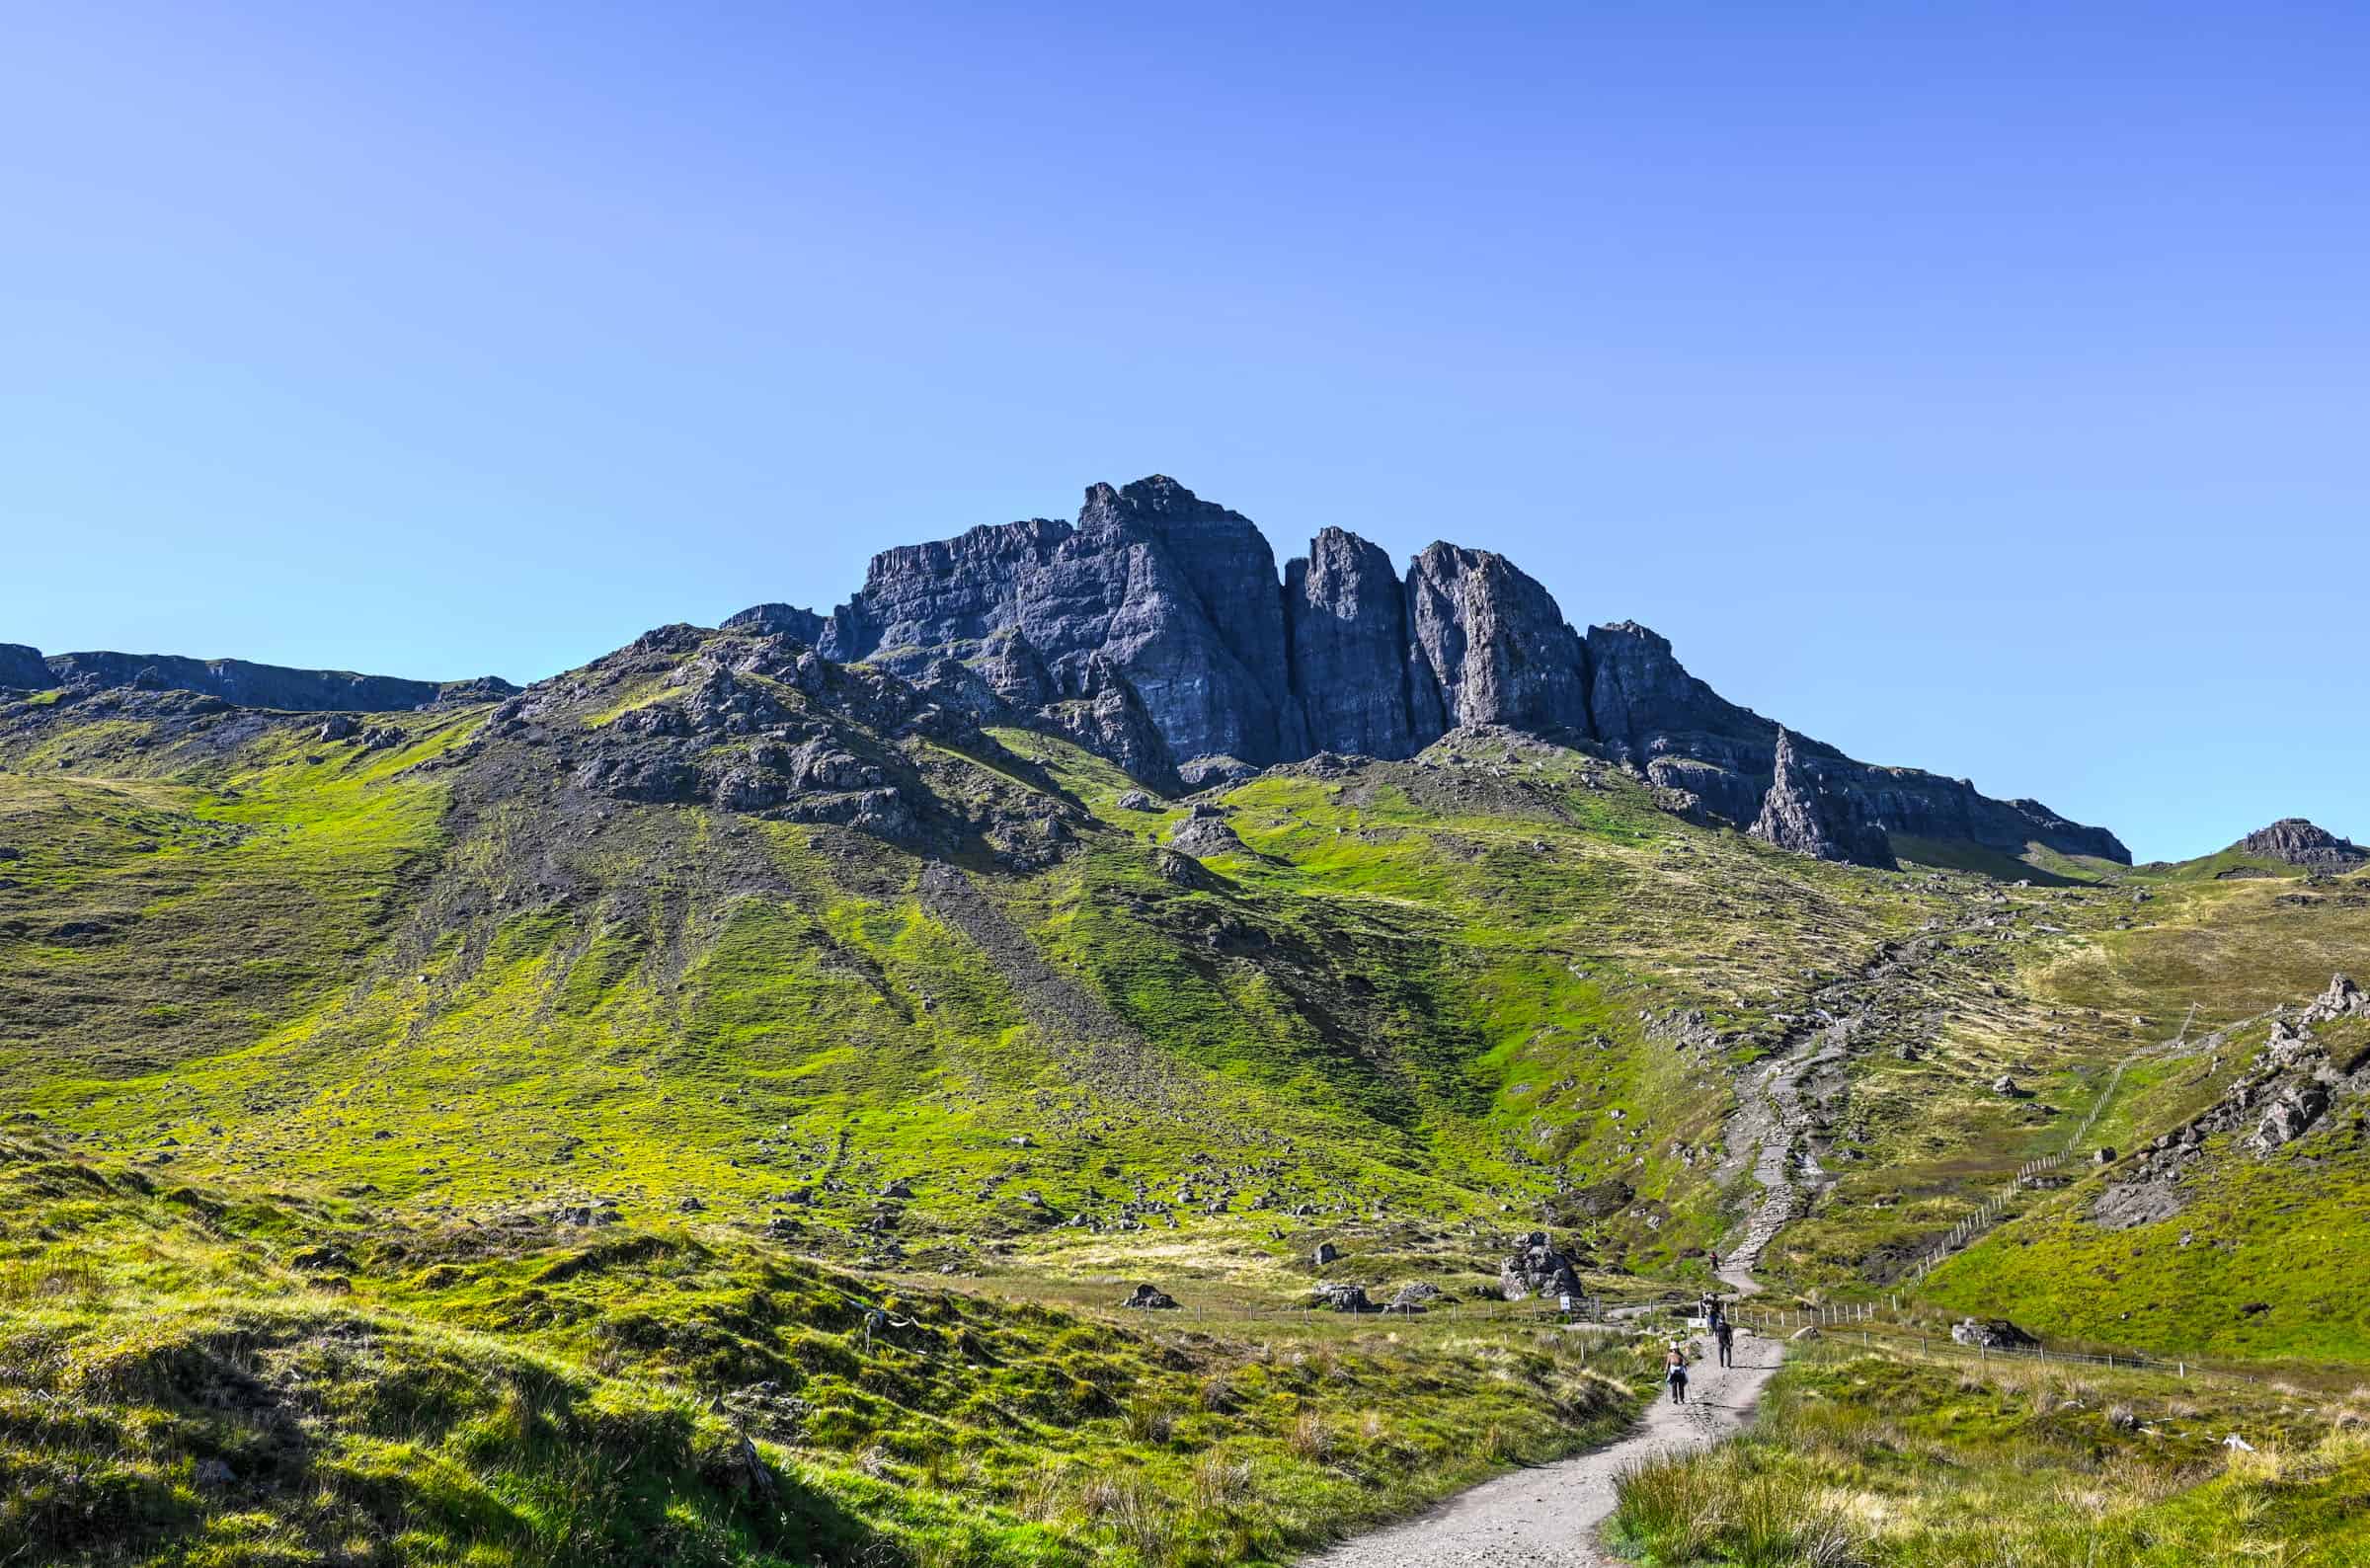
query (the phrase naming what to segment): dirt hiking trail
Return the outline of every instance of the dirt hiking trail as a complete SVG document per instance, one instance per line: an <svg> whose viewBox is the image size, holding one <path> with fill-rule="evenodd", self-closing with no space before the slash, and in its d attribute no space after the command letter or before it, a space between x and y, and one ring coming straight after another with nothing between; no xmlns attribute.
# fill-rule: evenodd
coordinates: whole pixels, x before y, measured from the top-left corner
<svg viewBox="0 0 2370 1568"><path fill-rule="evenodd" d="M1620 1562L1598 1546L1599 1532L1615 1507L1614 1478L1626 1467L1656 1455L1701 1450L1732 1436L1746 1424L1782 1356L1781 1343L1740 1331L1735 1338L1733 1369L1719 1369L1706 1338L1695 1342L1704 1359L1692 1365L1689 1402L1678 1406L1659 1390L1640 1424L1628 1435L1586 1454L1503 1476L1470 1489L1408 1522L1360 1536L1304 1561L1304 1568L1605 1568Z"/></svg>

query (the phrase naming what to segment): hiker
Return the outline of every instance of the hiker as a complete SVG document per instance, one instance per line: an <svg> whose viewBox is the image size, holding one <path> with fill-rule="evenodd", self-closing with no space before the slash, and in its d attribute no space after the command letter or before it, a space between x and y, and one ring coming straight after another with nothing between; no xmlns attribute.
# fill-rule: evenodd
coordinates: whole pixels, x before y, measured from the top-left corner
<svg viewBox="0 0 2370 1568"><path fill-rule="evenodd" d="M1715 1323L1714 1332L1718 1365L1723 1368L1732 1368L1732 1351L1734 1335L1733 1325L1723 1316Z"/></svg>
<svg viewBox="0 0 2370 1568"><path fill-rule="evenodd" d="M1670 1388L1672 1403L1685 1403L1688 1378L1686 1354L1679 1345L1673 1344L1666 1356L1666 1376Z"/></svg>

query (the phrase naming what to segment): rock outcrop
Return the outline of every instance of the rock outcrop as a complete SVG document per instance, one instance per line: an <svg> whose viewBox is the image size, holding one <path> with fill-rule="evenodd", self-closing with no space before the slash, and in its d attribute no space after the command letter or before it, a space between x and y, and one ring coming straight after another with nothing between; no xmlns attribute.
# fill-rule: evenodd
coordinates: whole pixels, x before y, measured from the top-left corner
<svg viewBox="0 0 2370 1568"><path fill-rule="evenodd" d="M765 603L750 607L727 618L721 624L720 629L759 636L784 636L811 647L821 640L827 623L826 619L815 611L783 603Z"/></svg>
<svg viewBox="0 0 2370 1568"><path fill-rule="evenodd" d="M1416 558L1405 582L1413 681L1438 692L1441 711L1449 729L1498 724L1531 732L1591 737L1583 644L1545 589L1499 555L1435 542Z"/></svg>
<svg viewBox="0 0 2370 1568"><path fill-rule="evenodd" d="M58 684L39 650L27 645L0 644L0 689L42 690Z"/></svg>
<svg viewBox="0 0 2370 1568"><path fill-rule="evenodd" d="M2233 848L2242 853L2274 860L2315 871L2339 873L2370 862L2370 851L2332 833L2302 818L2280 820L2241 839Z"/></svg>
<svg viewBox="0 0 2370 1568"><path fill-rule="evenodd" d="M1791 735L1780 728L1775 752L1773 781L1749 832L1780 847L1821 859L1889 868L1895 864L1884 830L1867 821L1849 798L1830 794L1814 764L1796 755Z"/></svg>
<svg viewBox="0 0 2370 1568"><path fill-rule="evenodd" d="M1287 565L1284 601L1290 642L1292 685L1302 709L1307 742L1313 749L1389 758L1408 757L1441 732L1437 692L1426 690L1421 723L1409 689L1411 641L1402 583L1385 551L1338 527L1319 531L1307 555Z"/></svg>
<svg viewBox="0 0 2370 1568"><path fill-rule="evenodd" d="M302 669L231 660L201 660L175 656L84 652L53 655L45 661L50 684L93 690L123 687L145 690L178 690L215 697L247 707L305 712L328 711L364 712L405 710L441 700L497 700L518 689L495 676L460 682L436 682L333 670Z"/></svg>
<svg viewBox="0 0 2370 1568"><path fill-rule="evenodd" d="M1436 542L1395 575L1383 550L1340 527L1323 528L1277 583L1273 553L1250 520L1159 475L1124 487L1092 486L1075 522L1040 518L974 529L955 538L881 552L860 590L826 620L787 604L758 605L726 626L812 643L829 660L877 664L984 720L1030 723L1073 739L1152 785L1201 787L1324 752L1409 758L1452 729L1497 726L1597 746L1661 787L1674 806L1700 820L1745 826L1767 818L1774 840L1870 864L1891 863L1890 835L1967 841L2014 856L2033 844L2129 863L2113 834L2069 822L2034 802L1992 800L1967 781L1858 763L1831 745L1791 734L1786 787L1779 791L1779 726L1721 697L1678 663L1667 640L1631 621L1574 630L1545 588L1499 555Z"/></svg>

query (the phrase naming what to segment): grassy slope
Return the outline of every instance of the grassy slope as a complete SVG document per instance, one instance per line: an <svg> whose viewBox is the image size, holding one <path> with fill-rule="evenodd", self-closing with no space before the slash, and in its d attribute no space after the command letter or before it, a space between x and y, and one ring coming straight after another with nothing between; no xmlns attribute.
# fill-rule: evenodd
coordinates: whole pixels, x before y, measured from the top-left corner
<svg viewBox="0 0 2370 1568"><path fill-rule="evenodd" d="M1497 1463L1562 1452L1622 1419L1647 1369L1624 1353L1588 1353L1506 1312L1400 1320L1389 1333L1334 1318L1167 1322L1121 1329L1090 1315L831 1271L717 1232L659 1225L557 1240L534 1228L393 1225L352 1205L192 1188L0 1139L0 1537L42 1562L790 1562L1199 1563L1275 1560L1330 1531L1466 1483Z"/></svg>
<svg viewBox="0 0 2370 1568"><path fill-rule="evenodd" d="M765 1335L837 1323L824 1297L941 1267L1066 1311L1148 1273L1198 1302L1243 1312L1304 1290L1316 1240L1345 1249L1329 1277L1481 1285L1513 1230L1550 1217L1612 1270L1688 1274L1750 1194L1712 1186L1730 1069L1775 1043L1808 992L1926 929L1947 928L1832 1091L1842 1179L1768 1261L1804 1288L1885 1280L2024 1157L2060 1145L2123 1060L2167 1038L2195 999L2200 1030L2308 995L2364 950L2360 885L2108 873L2070 862L2008 890L1952 866L1888 875L1816 864L1667 817L1638 785L1575 752L1461 738L1463 761L1281 770L1212 798L1247 845L1180 881L1159 847L1185 814L1122 808L1127 779L1063 742L1010 732L997 739L1085 810L1074 852L1033 873L968 858L970 883L1067 986L1110 1007L1143 1055L1117 1081L1090 1071L1045 1017L1045 985L929 896L915 858L844 829L573 798L544 758L468 749L480 712L400 716L405 744L384 751L319 743L312 723L243 716L198 745L121 720L63 722L0 757L0 1058L20 1116L146 1182L219 1184L366 1238L335 1311L209 1217L163 1249L210 1261L151 1279L114 1239L84 1274L79 1244L19 1221L8 1326L36 1340L171 1321L197 1339L306 1303L276 1346L309 1345L353 1312L431 1359L486 1333L573 1379L561 1403L711 1398L788 1364L721 1303L754 1294L798 1302ZM1565 1441L1437 1385L1499 1374L1430 1327L1370 1364L1358 1395L1383 1407L1434 1388L1439 1441L1361 1476L1377 1499L1309 1473L1277 1490L1151 1459L1160 1503L1021 1500L1011 1475L1086 1452L982 1407L957 1441L920 1419L972 1394L923 1380L894 1416L852 1396L800 1456L830 1530L884 1533L919 1556L1076 1551L1114 1519L1159 1516L1190 1558L1236 1527L1184 1521L1207 1485L1232 1497L1265 1550L1448 1482L1449 1434L1496 1424L1506 1452ZM2184 1315L2151 1338L2120 1313L2237 1282L2351 1216L2352 1145L2312 1148L2198 1215L2252 1251L2169 1251L2145 1233L2103 1239L2047 1202L1936 1277L1936 1298L2128 1345L2199 1333ZM200 1450L178 1438L139 1462L165 1537L263 1561L274 1538L385 1537L386 1515L309 1513L279 1488L237 1525L268 1544L224 1545L223 1508L182 1484ZM2362 1354L2344 1282L2213 1346L2261 1354ZM2093 1137L2129 1144L2211 1095L2187 1065L2143 1061L2125 1073ZM685 1489L684 1527L725 1559L776 1549L732 1498L682 1479L698 1421L634 1485ZM653 1250L559 1290L551 1216L607 1203ZM549 1480L488 1478L492 1449L405 1451L402 1482L524 1496ZM1015 766L918 746L935 785L957 794L1033 790ZM646 1298L699 1326L637 1348L594 1331ZM497 1558L565 1555L540 1516L485 1526ZM97 1381L76 1419L146 1430L133 1385ZM586 700L586 734L667 691L648 682ZM481 1259L403 1239L480 1227L503 1238ZM419 1560L484 1542L438 1513ZM615 1501L586 1538L650 1527ZM1985 1086L2007 1069L2037 1094L2003 1102ZM1288 1406L1265 1404L1256 1431L1284 1442ZM1546 1382L1526 1372L1512 1398L1536 1415ZM551 1463L596 1430L563 1425ZM899 1437L937 1468L900 1469ZM470 1411L516 1403L489 1382ZM162 1223L135 1184L115 1197ZM1005 1310L950 1294L948 1312ZM2057 1223L2056 1251L2021 1238Z"/></svg>
<svg viewBox="0 0 2370 1568"><path fill-rule="evenodd" d="M2005 1568L2069 1562L2112 1568L2264 1561L2332 1568L2370 1554L2370 1415L2359 1403L2210 1380L2049 1367L1815 1345L1804 1347L1772 1386L1756 1426L1742 1441L1708 1454L1654 1463L1622 1480L1616 1529L1631 1554L1658 1568L1715 1564L1864 1564L1871 1568ZM2255 1451L2232 1451L2221 1440L2242 1433Z"/></svg>

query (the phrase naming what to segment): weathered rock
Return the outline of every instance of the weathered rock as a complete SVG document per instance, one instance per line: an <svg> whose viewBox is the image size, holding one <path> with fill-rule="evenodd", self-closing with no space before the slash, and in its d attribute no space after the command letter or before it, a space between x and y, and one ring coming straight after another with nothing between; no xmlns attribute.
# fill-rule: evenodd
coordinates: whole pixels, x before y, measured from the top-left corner
<svg viewBox="0 0 2370 1568"><path fill-rule="evenodd" d="M1410 637L1411 725L1416 735L1435 735L1454 728L1498 724L1535 732L1588 735L1587 681L1582 643L1544 588L1497 554L1436 542L1415 558L1406 577L1407 623ZM1439 718L1434 718L1426 691L1438 692Z"/></svg>
<svg viewBox="0 0 2370 1568"><path fill-rule="evenodd" d="M182 690L208 695L246 706L292 711L367 712L409 709L439 700L456 684L328 670L308 670L230 660L207 661L174 656L85 652L51 656L45 663L51 678L43 682L93 689L126 686L152 690ZM468 685L501 696L514 695L516 688L494 677L481 677Z"/></svg>
<svg viewBox="0 0 2370 1568"><path fill-rule="evenodd" d="M1545 1231L1532 1232L1500 1268L1500 1292L1508 1301L1517 1301L1536 1295L1582 1294L1573 1259L1553 1245Z"/></svg>
<svg viewBox="0 0 2370 1568"><path fill-rule="evenodd" d="M797 642L812 646L821 640L827 621L814 611L783 603L763 603L746 609L726 618L719 629L761 636L786 636Z"/></svg>
<svg viewBox="0 0 2370 1568"><path fill-rule="evenodd" d="M1168 841L1173 849L1198 858L1207 858L1219 855L1244 852L1245 846L1233 829L1223 821L1204 819L1192 819L1180 824Z"/></svg>
<svg viewBox="0 0 2370 1568"><path fill-rule="evenodd" d="M1958 1343L1990 1349L2016 1350L2036 1348L2040 1342L2015 1324L2004 1318L1984 1320L1970 1317L1953 1326L1950 1331L1952 1339Z"/></svg>
<svg viewBox="0 0 2370 1568"><path fill-rule="evenodd" d="M1396 759L1410 755L1439 734L1436 712L1428 708L1426 729L1417 730L1408 690L1410 638L1403 586L1385 551L1345 530L1329 526L1312 539L1308 556L1288 562L1284 597L1294 679L1310 745L1326 750Z"/></svg>
<svg viewBox="0 0 2370 1568"><path fill-rule="evenodd" d="M1405 1314L1417 1313L1425 1310L1444 1294L1439 1287L1427 1281L1416 1281L1403 1286L1384 1306L1384 1311Z"/></svg>
<svg viewBox="0 0 2370 1568"><path fill-rule="evenodd" d="M1376 1309L1375 1303L1371 1300L1363 1287L1358 1285L1326 1282L1316 1286L1312 1294L1313 1304L1323 1308L1345 1312L1362 1312Z"/></svg>
<svg viewBox="0 0 2370 1568"><path fill-rule="evenodd" d="M1829 791L1814 762L1798 753L1788 731L1778 729L1773 780L1750 830L1753 835L1786 849L1825 860L1891 868L1895 863L1884 829L1863 819L1851 795Z"/></svg>
<svg viewBox="0 0 2370 1568"><path fill-rule="evenodd" d="M0 643L0 689L44 690L58 684L46 662L38 650L30 646Z"/></svg>
<svg viewBox="0 0 2370 1568"><path fill-rule="evenodd" d="M1116 803L1120 809L1146 813L1155 812L1160 809L1154 798L1142 790L1132 790L1120 796Z"/></svg>
<svg viewBox="0 0 2370 1568"><path fill-rule="evenodd" d="M2304 819L2283 819L2241 839L2233 848L2245 854L2272 859L2316 871L2340 872L2370 861L2370 851Z"/></svg>
<svg viewBox="0 0 2370 1568"><path fill-rule="evenodd" d="M1170 1295L1148 1283L1142 1283L1137 1286L1132 1294L1120 1303L1123 1307L1151 1310L1166 1310L1178 1308L1179 1303Z"/></svg>

